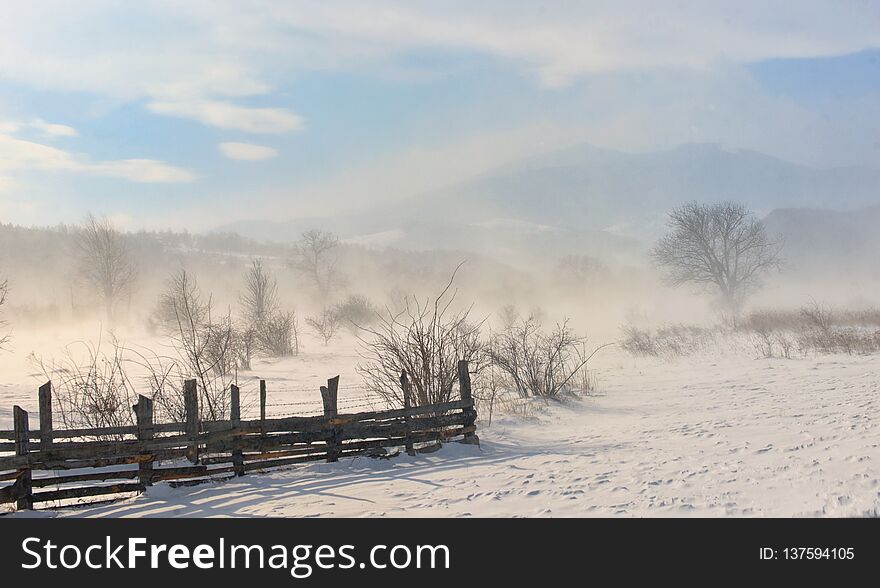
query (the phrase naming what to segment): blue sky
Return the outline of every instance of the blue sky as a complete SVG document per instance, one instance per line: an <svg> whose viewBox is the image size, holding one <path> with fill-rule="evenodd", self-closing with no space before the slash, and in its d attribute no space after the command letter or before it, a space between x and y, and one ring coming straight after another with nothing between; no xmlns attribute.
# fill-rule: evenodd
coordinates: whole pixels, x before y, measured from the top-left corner
<svg viewBox="0 0 880 588"><path fill-rule="evenodd" d="M581 143L632 151L669 148L686 141L717 142L729 147L755 149L807 165L880 165L880 7L870 2L627 2L346 2L151 2L139 4L94 0L86 3L0 1L5 18L0 21L0 221L36 224L77 221L88 211L108 215L126 228L170 227L200 230L242 218L291 218L357 208L446 186L517 159Z"/></svg>

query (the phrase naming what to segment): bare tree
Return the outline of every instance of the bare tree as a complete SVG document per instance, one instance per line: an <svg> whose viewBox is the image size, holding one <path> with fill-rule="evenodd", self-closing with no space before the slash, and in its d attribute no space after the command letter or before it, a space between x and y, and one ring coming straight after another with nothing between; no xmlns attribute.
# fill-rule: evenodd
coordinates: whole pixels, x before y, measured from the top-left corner
<svg viewBox="0 0 880 588"><path fill-rule="evenodd" d="M326 297L332 288L342 282L337 268L339 239L336 235L325 231L313 229L305 232L295 246L291 263L294 267L308 276L312 280L322 297Z"/></svg>
<svg viewBox="0 0 880 588"><path fill-rule="evenodd" d="M665 270L668 282L674 285L689 283L711 286L719 292L723 308L735 319L746 296L758 286L762 274L779 265L782 242L769 238L763 224L743 205L731 202L704 204L691 202L671 211L668 223L670 232L660 240L651 252L654 262Z"/></svg>
<svg viewBox="0 0 880 588"><path fill-rule="evenodd" d="M123 236L106 218L97 218L89 214L80 230L76 241L78 257L78 270L80 277L101 297L108 319L112 319L116 303L121 296L130 291L136 277L136 269Z"/></svg>
<svg viewBox="0 0 880 588"><path fill-rule="evenodd" d="M244 313L246 322L256 327L264 323L268 317L277 312L277 280L265 270L260 259L254 259L245 277L245 292L241 295L240 300Z"/></svg>
<svg viewBox="0 0 880 588"><path fill-rule="evenodd" d="M178 333L181 321L187 324L192 324L200 327L206 320L208 313L208 302L203 301L196 279L183 268L175 272L166 280L164 290L160 293L157 308L154 314L156 322L167 332L173 334Z"/></svg>

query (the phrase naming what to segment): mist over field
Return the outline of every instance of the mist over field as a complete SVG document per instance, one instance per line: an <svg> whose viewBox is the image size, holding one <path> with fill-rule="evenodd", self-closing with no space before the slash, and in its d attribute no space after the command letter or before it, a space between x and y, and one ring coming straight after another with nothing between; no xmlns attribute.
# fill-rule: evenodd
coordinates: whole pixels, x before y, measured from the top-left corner
<svg viewBox="0 0 880 588"><path fill-rule="evenodd" d="M408 371L421 405L451 401L461 391L453 363L469 361L482 448L446 447L450 459L481 481L476 490L454 472L439 483L441 500L405 483L395 506L376 491L372 505L311 495L298 503L266 487L264 500L238 507L230 498L246 481L212 485L222 515L519 515L878 516L880 350L880 14L867 3L812 2L808 17L797 3L683 3L679 14L639 1L626 10L588 2L578 7L528 2L427 5L420 3L152 3L142 6L1 3L0 29L0 429L11 429L13 404L37 413L37 386L52 380L59 428L133 425L136 396L152 398L163 422L183 422L182 381L196 379L203 420L230 419L229 387L241 386L246 414L254 415L260 379L268 381L271 417L321 412L320 385L339 374L341 409L403 408L399 372ZM295 486L324 473L337 479L340 495L354 497L361 472L390 485L396 467L438 476L420 459L443 460L442 450L428 458L352 462L325 473L308 466L277 470L265 479ZM150 490L117 506L81 508L77 514L126 514L126 504L146 515L195 517L188 490Z"/></svg>

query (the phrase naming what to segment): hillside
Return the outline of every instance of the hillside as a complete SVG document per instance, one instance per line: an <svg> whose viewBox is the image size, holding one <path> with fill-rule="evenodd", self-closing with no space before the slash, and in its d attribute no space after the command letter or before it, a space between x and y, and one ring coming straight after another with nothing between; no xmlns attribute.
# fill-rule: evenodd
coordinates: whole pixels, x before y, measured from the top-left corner
<svg viewBox="0 0 880 588"><path fill-rule="evenodd" d="M354 241L406 248L462 248L462 243L492 242L497 252L518 253L541 246L552 252L632 252L641 248L633 241L649 242L662 232L666 211L687 200L714 201L729 199L742 202L762 214L780 208L832 207L839 210L851 210L877 203L880 170L862 167L818 169L806 167L753 151L724 149L715 144L687 144L664 152L624 153L584 145L506 165L445 190L416 196L364 212L355 212L330 218L306 218L283 221L258 220L237 222L217 229L236 232L252 238L288 242L296 239L303 230L315 226L330 229Z"/></svg>

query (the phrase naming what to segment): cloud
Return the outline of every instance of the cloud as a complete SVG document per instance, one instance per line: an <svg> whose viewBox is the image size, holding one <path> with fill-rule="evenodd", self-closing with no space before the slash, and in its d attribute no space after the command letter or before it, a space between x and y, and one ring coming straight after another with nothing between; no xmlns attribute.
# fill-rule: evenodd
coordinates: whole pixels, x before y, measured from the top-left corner
<svg viewBox="0 0 880 588"><path fill-rule="evenodd" d="M248 201L246 207L236 208L234 203L216 213L227 215L217 223L239 218L324 216L450 189L483 173L577 145L589 144L631 153L667 149L689 142L716 142L728 148L746 148L778 156L790 161L815 166L880 163L876 156L860 161L865 152L854 139L858 124L867 138L877 136L880 107L871 102L863 109L849 108L847 114L854 119L852 131L842 132L838 124L783 97L767 95L744 67L728 66L706 71L666 70L650 74L623 73L598 75L588 84L572 90L583 110L546 109L536 121L521 121L507 129L460 136L451 139L403 145L396 150L364 156L363 160L317 180L260 194Z"/></svg>
<svg viewBox="0 0 880 588"><path fill-rule="evenodd" d="M123 160L96 163L87 165L82 169L90 174L111 177L121 178L140 183L182 183L195 181L196 176L188 170L167 164L161 161L149 159L127 159Z"/></svg>
<svg viewBox="0 0 880 588"><path fill-rule="evenodd" d="M275 149L270 147L247 143L229 142L224 142L217 145L223 155L230 159L248 161L254 161L270 159L276 157L279 152Z"/></svg>
<svg viewBox="0 0 880 588"><path fill-rule="evenodd" d="M286 110L278 108L258 108L238 106L227 102L212 100L199 100L195 101L178 101L174 102L162 101L151 102L147 106L149 110L155 113L194 119L207 125L223 129L262 134L274 134L300 130L304 124L300 117Z"/></svg>
<svg viewBox="0 0 880 588"><path fill-rule="evenodd" d="M69 126L61 124L48 123L40 119L38 119L30 123L30 126L39 130L46 136L55 137L77 137L78 135L77 131L73 128Z"/></svg>
<svg viewBox="0 0 880 588"><path fill-rule="evenodd" d="M16 138L9 135L0 135L0 171L14 171L27 169L76 171L82 166L66 151L53 147L34 142Z"/></svg>
<svg viewBox="0 0 880 588"><path fill-rule="evenodd" d="M196 0L184 3L169 0L123 6L109 0L77 4L58 0L19 4L0 21L0 68L6 79L45 89L89 92L126 101L147 99L158 113L189 117L226 128L241 128L227 122L247 107L223 105L227 99L269 94L283 76L310 71L341 70L362 74L380 71L407 52L442 49L479 53L501 59L520 70L533 72L544 85L559 86L584 75L652 67L705 68L717 62L747 63L766 59L838 55L880 46L880 18L874 3L857 0L780 0L769 7L764 0L681 0L672 7L654 0L634 0L630 2L567 2L488 0L478 3L453 0L442 2L340 0L331 3L320 0L244 2ZM294 131L300 127L294 114L254 108L258 129L264 129L281 115L283 128ZM202 114L197 107L203 101L211 105L221 113Z"/></svg>
<svg viewBox="0 0 880 588"><path fill-rule="evenodd" d="M35 119L29 122L0 121L0 133L5 134L11 134L19 131L23 129L37 129L43 136L50 137L77 137L78 133L74 128L67 125L46 122L41 119Z"/></svg>
<svg viewBox="0 0 880 588"><path fill-rule="evenodd" d="M0 175L15 172L36 170L41 171L59 171L99 176L120 178L139 183L169 183L190 182L196 179L196 175L188 170L150 159L132 159L94 162L61 149L35 142L21 139L8 135L0 134Z"/></svg>

